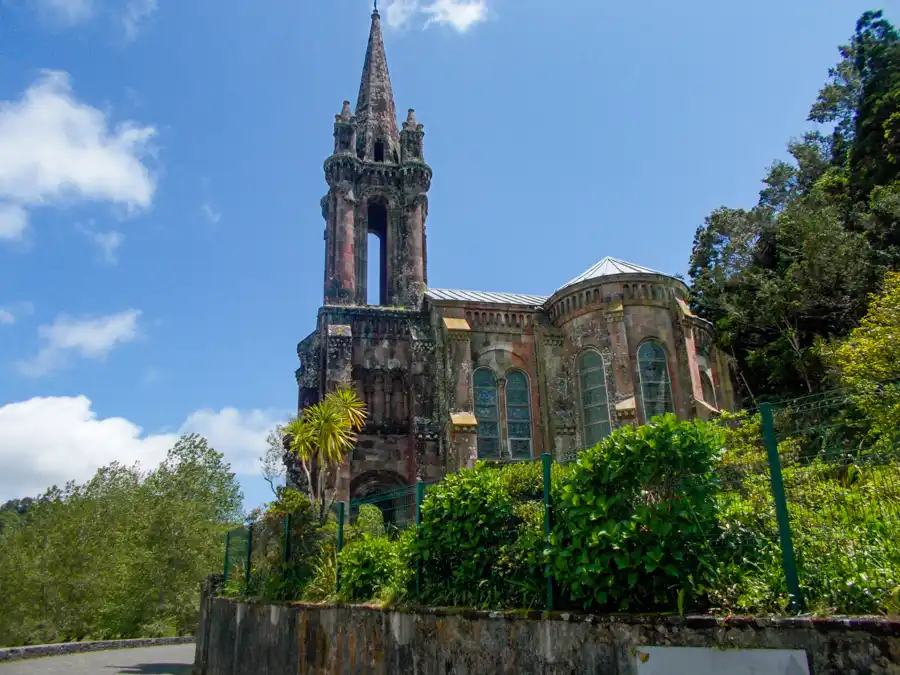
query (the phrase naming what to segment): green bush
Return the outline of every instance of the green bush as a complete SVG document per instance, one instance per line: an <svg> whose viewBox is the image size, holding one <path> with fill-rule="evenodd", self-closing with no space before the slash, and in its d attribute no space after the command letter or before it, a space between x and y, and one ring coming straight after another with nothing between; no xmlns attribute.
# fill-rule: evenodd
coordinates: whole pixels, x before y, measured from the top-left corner
<svg viewBox="0 0 900 675"><path fill-rule="evenodd" d="M623 427L581 454L555 496L556 514L549 552L556 580L563 585L571 601L587 608L649 609L681 607L687 593L702 594L716 566L708 538L717 534L717 480L713 467L722 450L723 435L717 427L703 422L680 422L671 413L637 428Z"/></svg>
<svg viewBox="0 0 900 675"><path fill-rule="evenodd" d="M396 582L396 578L404 574L398 542L384 537L376 537L366 534L342 550L338 558L340 567L341 583L339 595L342 599L350 601L368 601L379 596Z"/></svg>
<svg viewBox="0 0 900 675"><path fill-rule="evenodd" d="M501 472L480 463L476 468L449 475L429 490L422 505L421 519L415 551L422 564L422 599L428 602L453 605L488 606L502 604L504 582L497 562L501 549L515 540L516 534L513 504L501 481Z"/></svg>

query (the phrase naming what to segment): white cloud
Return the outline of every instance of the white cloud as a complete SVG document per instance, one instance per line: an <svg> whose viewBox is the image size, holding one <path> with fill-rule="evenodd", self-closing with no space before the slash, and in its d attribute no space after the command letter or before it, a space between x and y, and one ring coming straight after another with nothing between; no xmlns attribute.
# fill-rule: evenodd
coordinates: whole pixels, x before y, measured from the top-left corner
<svg viewBox="0 0 900 675"><path fill-rule="evenodd" d="M386 10L386 18L388 25L394 28L402 28L408 23L418 10L419 0L393 0Z"/></svg>
<svg viewBox="0 0 900 675"><path fill-rule="evenodd" d="M206 437L212 446L229 458L233 468L239 474L259 474L258 459L266 450L266 436L280 419L267 412L260 410L242 412L234 408L225 408L219 411L206 409L197 411L191 414L182 427L182 432L194 432Z"/></svg>
<svg viewBox="0 0 900 675"><path fill-rule="evenodd" d="M202 210L204 214L210 223L215 224L220 221L222 216L221 212L215 210L208 201L207 201L202 204Z"/></svg>
<svg viewBox="0 0 900 675"><path fill-rule="evenodd" d="M5 203L0 199L0 240L15 241L22 238L28 225L28 215L24 208L16 204Z"/></svg>
<svg viewBox="0 0 900 675"><path fill-rule="evenodd" d="M77 100L73 94L68 74L57 71L47 71L16 101L0 101L0 238L20 238L27 224L26 208L76 200L111 202L124 205L131 211L148 208L151 204L156 183L144 161L150 153L150 142L156 132L154 128L127 121L112 127L102 111Z"/></svg>
<svg viewBox="0 0 900 675"><path fill-rule="evenodd" d="M487 8L485 0L436 0L432 4L421 8L429 17L426 23L426 27L432 23L449 24L459 31L464 32L477 23L484 21L487 17Z"/></svg>
<svg viewBox="0 0 900 675"><path fill-rule="evenodd" d="M155 468L181 433L196 432L205 435L212 446L223 453L238 474L258 474L257 459L264 451L266 435L278 418L263 411L253 410L243 413L228 407L220 411L202 410L189 416L177 433L145 434L139 425L120 417L99 418L88 398L82 395L75 397L42 397L0 406L0 503L12 497L35 496L54 484L62 485L69 480L84 481L100 467L115 461L126 464L139 462L144 469Z"/></svg>
<svg viewBox="0 0 900 675"><path fill-rule="evenodd" d="M403 28L418 15L423 15L427 17L424 24L425 29L432 24L448 24L460 32L464 32L474 25L487 19L487 0L435 0L429 4L422 4L421 0L393 0L386 10L387 24L393 28Z"/></svg>
<svg viewBox="0 0 900 675"><path fill-rule="evenodd" d="M8 310L0 308L0 325L9 325L15 323L16 319L14 315Z"/></svg>
<svg viewBox="0 0 900 675"><path fill-rule="evenodd" d="M94 230L78 226L77 229L93 244L99 249L103 260L108 264L113 265L117 264L118 260L117 252L124 240L124 235L120 232L113 230L106 232L98 232Z"/></svg>
<svg viewBox="0 0 900 675"><path fill-rule="evenodd" d="M129 0L126 4L122 20L126 40L130 41L134 40L143 24L155 13L158 8L158 4L157 0Z"/></svg>
<svg viewBox="0 0 900 675"><path fill-rule="evenodd" d="M18 363L21 372L27 376L40 377L66 364L68 358L73 354L89 359L102 360L117 346L134 340L138 335L138 319L141 314L140 310L130 309L119 313L95 318L88 317L77 319L61 315L50 325L39 326L39 336L44 344L32 360Z"/></svg>

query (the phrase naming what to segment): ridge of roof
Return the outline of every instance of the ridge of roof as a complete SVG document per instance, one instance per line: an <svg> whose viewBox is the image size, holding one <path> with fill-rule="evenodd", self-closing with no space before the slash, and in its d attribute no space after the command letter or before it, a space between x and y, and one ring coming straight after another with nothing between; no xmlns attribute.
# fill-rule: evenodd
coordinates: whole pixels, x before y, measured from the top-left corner
<svg viewBox="0 0 900 675"><path fill-rule="evenodd" d="M625 274L650 274L666 276L672 276L662 272L648 268L623 260L607 256L605 257L582 273L558 288L557 292L567 287L589 279Z"/></svg>

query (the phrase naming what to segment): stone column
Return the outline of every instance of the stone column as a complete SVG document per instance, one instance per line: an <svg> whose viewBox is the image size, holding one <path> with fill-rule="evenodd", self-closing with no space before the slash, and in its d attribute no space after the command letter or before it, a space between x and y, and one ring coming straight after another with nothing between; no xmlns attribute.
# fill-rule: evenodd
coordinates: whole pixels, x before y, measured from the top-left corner
<svg viewBox="0 0 900 675"><path fill-rule="evenodd" d="M325 376L325 393L330 392L342 385L352 385L352 329L350 325L344 324L333 324L327 326ZM343 464L338 471L336 481L337 501L349 499L351 453L347 454Z"/></svg>
<svg viewBox="0 0 900 675"><path fill-rule="evenodd" d="M458 471L463 468L473 468L478 458L477 447L477 421L473 413L453 413L451 417L451 454L454 460L447 469Z"/></svg>
<svg viewBox="0 0 900 675"><path fill-rule="evenodd" d="M467 321L461 318L443 317L443 324L448 352L449 381L452 387L451 391L450 412L474 412L472 372L471 329Z"/></svg>
<svg viewBox="0 0 900 675"><path fill-rule="evenodd" d="M610 302L606 312L607 326L609 334L611 352L613 360L611 371L612 379L608 384L610 391L610 404L613 408L611 417L616 426L634 425L635 419L635 388L634 369L636 356L629 343L625 322L623 301L619 298Z"/></svg>

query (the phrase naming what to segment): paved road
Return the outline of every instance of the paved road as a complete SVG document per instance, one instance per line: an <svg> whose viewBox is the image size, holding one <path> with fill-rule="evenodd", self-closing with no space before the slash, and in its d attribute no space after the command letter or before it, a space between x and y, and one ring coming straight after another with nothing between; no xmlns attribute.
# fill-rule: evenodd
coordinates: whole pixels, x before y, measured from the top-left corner
<svg viewBox="0 0 900 675"><path fill-rule="evenodd" d="M0 665L0 675L190 675L193 665L195 650L195 644L122 649L21 660Z"/></svg>

